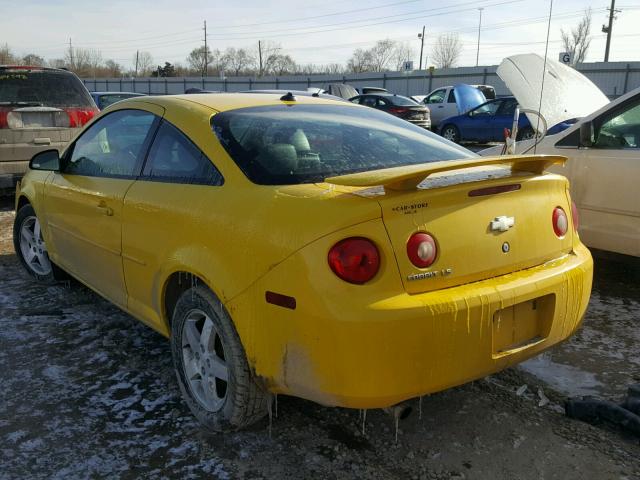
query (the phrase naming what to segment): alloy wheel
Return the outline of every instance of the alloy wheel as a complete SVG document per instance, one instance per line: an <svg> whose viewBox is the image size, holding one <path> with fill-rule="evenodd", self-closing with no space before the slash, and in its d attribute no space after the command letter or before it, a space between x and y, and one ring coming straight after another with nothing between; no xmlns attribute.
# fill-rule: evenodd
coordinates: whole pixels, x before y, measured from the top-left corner
<svg viewBox="0 0 640 480"><path fill-rule="evenodd" d="M182 328L182 357L185 375L192 393L203 408L212 412L220 410L224 404L228 389L229 375L229 369L226 362L224 348L221 336L211 318L203 310L193 309L187 316Z"/></svg>
<svg viewBox="0 0 640 480"><path fill-rule="evenodd" d="M20 229L20 245L21 253L27 265L34 273L44 276L51 274L52 270L52 266L49 259L45 243L43 239L38 219L34 216L28 216L23 222Z"/></svg>

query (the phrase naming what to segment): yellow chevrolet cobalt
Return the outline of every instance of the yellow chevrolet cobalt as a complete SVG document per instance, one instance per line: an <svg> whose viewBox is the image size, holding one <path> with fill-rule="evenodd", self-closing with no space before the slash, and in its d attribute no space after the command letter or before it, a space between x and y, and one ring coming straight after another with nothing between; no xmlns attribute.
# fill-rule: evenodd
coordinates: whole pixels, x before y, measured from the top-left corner
<svg viewBox="0 0 640 480"><path fill-rule="evenodd" d="M522 361L569 337L581 323L591 290L592 259L578 237L567 180L544 169L565 159L555 156L480 157L410 123L374 109L318 97L271 94L198 94L185 96L145 97L118 102L89 123L61 155L54 150L37 153L16 194L15 249L25 269L39 282L50 283L66 272L133 316L169 338L178 383L189 408L207 428L218 431L240 429L263 417L274 394L294 395L325 405L364 409L393 406L405 400L465 383Z"/></svg>

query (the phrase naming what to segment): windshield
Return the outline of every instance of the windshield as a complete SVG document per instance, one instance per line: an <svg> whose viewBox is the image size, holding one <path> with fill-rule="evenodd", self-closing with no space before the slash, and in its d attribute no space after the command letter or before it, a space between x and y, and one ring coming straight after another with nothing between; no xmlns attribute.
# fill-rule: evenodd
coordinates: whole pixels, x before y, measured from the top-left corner
<svg viewBox="0 0 640 480"><path fill-rule="evenodd" d="M406 121L374 109L339 105L284 105L279 105L245 108L218 113L212 117L212 129L230 156L252 182L265 185L276 185L321 182L327 177L364 171L437 161L474 157L475 154L436 135Z"/></svg>
<svg viewBox="0 0 640 480"><path fill-rule="evenodd" d="M93 105L90 95L80 80L72 74L64 71L38 70L29 70L0 68L0 104L19 104L26 103L33 105L56 107L92 107Z"/></svg>
<svg viewBox="0 0 640 480"><path fill-rule="evenodd" d="M500 105L500 102L488 102L472 110L471 113L474 115L478 115L485 114L494 115Z"/></svg>

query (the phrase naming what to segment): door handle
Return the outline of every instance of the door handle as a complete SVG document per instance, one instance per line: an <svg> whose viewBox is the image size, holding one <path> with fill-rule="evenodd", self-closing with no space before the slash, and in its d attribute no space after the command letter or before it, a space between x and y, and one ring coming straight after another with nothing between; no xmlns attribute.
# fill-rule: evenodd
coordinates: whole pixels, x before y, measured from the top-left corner
<svg viewBox="0 0 640 480"><path fill-rule="evenodd" d="M441 105L436 108L442 109L440 108L444 108L444 106L442 105Z"/></svg>
<svg viewBox="0 0 640 480"><path fill-rule="evenodd" d="M107 216L113 216L114 211L113 210L113 209L103 204L101 204L96 207L98 211Z"/></svg>

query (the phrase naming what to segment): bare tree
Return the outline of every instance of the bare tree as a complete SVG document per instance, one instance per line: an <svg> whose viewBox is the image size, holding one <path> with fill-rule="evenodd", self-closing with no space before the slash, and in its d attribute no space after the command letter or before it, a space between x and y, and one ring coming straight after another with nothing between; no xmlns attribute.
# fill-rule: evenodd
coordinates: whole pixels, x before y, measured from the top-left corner
<svg viewBox="0 0 640 480"><path fill-rule="evenodd" d="M462 44L459 38L458 34L452 33L447 34L441 34L437 39L431 54L433 61L438 68L448 68L456 66L458 60L462 49Z"/></svg>
<svg viewBox="0 0 640 480"><path fill-rule="evenodd" d="M371 64L371 54L369 50L358 48L353 53L347 64L347 68L350 72L357 73L368 72Z"/></svg>
<svg viewBox="0 0 640 480"><path fill-rule="evenodd" d="M103 67L105 76L112 77L120 77L122 74L122 66L112 59L108 59L105 63L104 69Z"/></svg>
<svg viewBox="0 0 640 480"><path fill-rule="evenodd" d="M564 50L571 53L573 58L572 65L575 65L584 62L590 45L591 39L589 38L591 26L591 8L585 10L584 15L578 25L569 32L565 32L564 29L561 29L561 37Z"/></svg>
<svg viewBox="0 0 640 480"><path fill-rule="evenodd" d="M4 45L0 45L0 64L12 64L17 63L17 59L12 52L9 46L5 43Z"/></svg>
<svg viewBox="0 0 640 480"><path fill-rule="evenodd" d="M192 50L187 58L187 62L191 68L193 70L199 73L203 76L205 75L207 66L213 61L213 57L210 48L202 46Z"/></svg>
<svg viewBox="0 0 640 480"><path fill-rule="evenodd" d="M254 53L256 60L256 64L258 67L258 76L261 76L272 71L273 65L276 61L282 49L281 45L275 42L269 41L261 41L259 50L257 47L254 51ZM260 63L260 55L262 59Z"/></svg>
<svg viewBox="0 0 640 480"><path fill-rule="evenodd" d="M392 64L394 64L397 71L403 70L404 61L409 61L414 58L415 54L415 50L409 46L410 45L406 42L401 43L397 42L392 57Z"/></svg>
<svg viewBox="0 0 640 480"><path fill-rule="evenodd" d="M154 61L153 57L150 52L144 51L138 51L137 54L137 76L148 76L154 67ZM134 55L133 60L133 64L136 65L136 55Z"/></svg>
<svg viewBox="0 0 640 480"><path fill-rule="evenodd" d="M75 48L70 47L65 54L65 61L69 69L76 73L79 76L96 76L97 70L103 63L101 51L95 49Z"/></svg>
<svg viewBox="0 0 640 480"><path fill-rule="evenodd" d="M378 41L370 51L370 70L376 72L380 72L391 69L391 65L396 49L396 43L395 41L388 39Z"/></svg>
<svg viewBox="0 0 640 480"><path fill-rule="evenodd" d="M26 55L22 58L22 62L24 65L37 66L44 66L46 62L44 58L36 54L31 53Z"/></svg>
<svg viewBox="0 0 640 480"><path fill-rule="evenodd" d="M239 76L241 72L248 70L254 63L254 60L252 59L250 54L246 49L230 47L225 50L224 55L226 67L236 76Z"/></svg>

